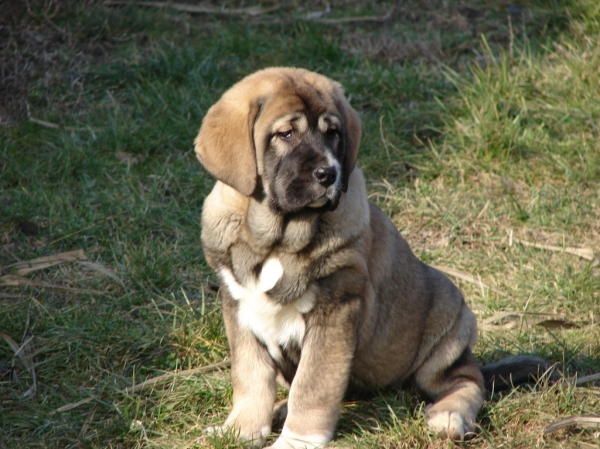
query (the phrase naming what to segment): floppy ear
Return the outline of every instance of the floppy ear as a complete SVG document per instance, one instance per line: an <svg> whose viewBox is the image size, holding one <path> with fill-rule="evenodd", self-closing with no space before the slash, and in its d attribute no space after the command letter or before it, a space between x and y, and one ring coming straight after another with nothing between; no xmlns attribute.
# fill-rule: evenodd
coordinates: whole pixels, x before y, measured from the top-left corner
<svg viewBox="0 0 600 449"><path fill-rule="evenodd" d="M361 122L357 112L352 107L343 95L339 101L339 108L343 116L344 122L343 146L344 154L342 162L343 175L342 178L342 188L345 193L348 188L349 177L355 166L361 137Z"/></svg>
<svg viewBox="0 0 600 449"><path fill-rule="evenodd" d="M259 105L257 101L250 101L246 95L238 89L232 88L224 94L222 98L209 109L203 121L198 135L195 140L195 151L200 161L213 176L246 196L250 196L255 190L257 183L257 175L256 154L253 136L254 123L259 110Z"/></svg>

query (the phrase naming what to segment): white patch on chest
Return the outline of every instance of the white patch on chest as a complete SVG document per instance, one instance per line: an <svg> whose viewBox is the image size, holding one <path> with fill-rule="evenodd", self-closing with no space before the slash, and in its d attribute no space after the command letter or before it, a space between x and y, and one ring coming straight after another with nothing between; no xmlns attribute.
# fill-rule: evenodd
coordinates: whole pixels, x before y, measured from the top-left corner
<svg viewBox="0 0 600 449"><path fill-rule="evenodd" d="M285 305L280 304L273 300L266 292L272 289L283 275L283 267L278 257L271 257L265 261L258 279L250 281L245 285L239 284L229 269L224 267L219 270L219 275L229 291L233 299L239 301L238 318L238 324L242 327L251 331L265 345L272 358L281 362L282 356L280 347L287 348L294 342L301 347L305 332L305 322L302 315L310 311L314 305L315 297L314 289L309 288L301 297Z"/></svg>

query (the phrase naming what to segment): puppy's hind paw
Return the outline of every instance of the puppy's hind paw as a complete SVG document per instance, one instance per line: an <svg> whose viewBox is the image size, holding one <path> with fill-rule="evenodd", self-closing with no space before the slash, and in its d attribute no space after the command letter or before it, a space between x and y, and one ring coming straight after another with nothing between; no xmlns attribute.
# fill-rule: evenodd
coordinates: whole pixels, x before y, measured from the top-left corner
<svg viewBox="0 0 600 449"><path fill-rule="evenodd" d="M429 428L441 438L456 441L460 441L471 438L475 435L473 432L473 425L458 412L444 411L430 413L426 412Z"/></svg>

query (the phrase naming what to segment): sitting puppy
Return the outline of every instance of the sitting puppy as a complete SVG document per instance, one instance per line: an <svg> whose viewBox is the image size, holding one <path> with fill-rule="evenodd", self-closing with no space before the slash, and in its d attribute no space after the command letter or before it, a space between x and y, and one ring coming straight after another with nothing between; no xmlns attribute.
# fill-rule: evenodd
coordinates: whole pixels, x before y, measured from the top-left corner
<svg viewBox="0 0 600 449"><path fill-rule="evenodd" d="M339 84L321 75L296 68L270 68L252 74L234 85L207 113L194 146L201 163L218 181L205 202L202 217L202 241L207 261L220 277L222 306L232 362L233 409L222 426L211 431L234 430L246 444L261 446L271 431L277 381L289 388L287 415L281 434L271 448L323 448L332 438L342 400L348 388L398 387L409 378L434 401L425 411L430 428L445 439L461 440L474 429L475 417L484 400L484 377L471 352L477 336L476 319L457 288L440 272L418 260L390 220L367 197L363 175L355 166L361 133L360 119L347 101ZM513 376L515 382L545 368L543 360L519 356L484 369L488 378Z"/></svg>

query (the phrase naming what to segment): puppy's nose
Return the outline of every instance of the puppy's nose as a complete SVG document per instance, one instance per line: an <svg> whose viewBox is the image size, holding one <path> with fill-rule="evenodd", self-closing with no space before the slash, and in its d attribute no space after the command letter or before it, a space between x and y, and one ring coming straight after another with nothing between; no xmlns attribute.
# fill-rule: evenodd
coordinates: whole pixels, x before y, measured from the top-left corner
<svg viewBox="0 0 600 449"><path fill-rule="evenodd" d="M334 183L337 177L337 170L335 166L331 166L327 167L320 167L316 169L313 173L314 178L322 185L325 187L328 187Z"/></svg>

